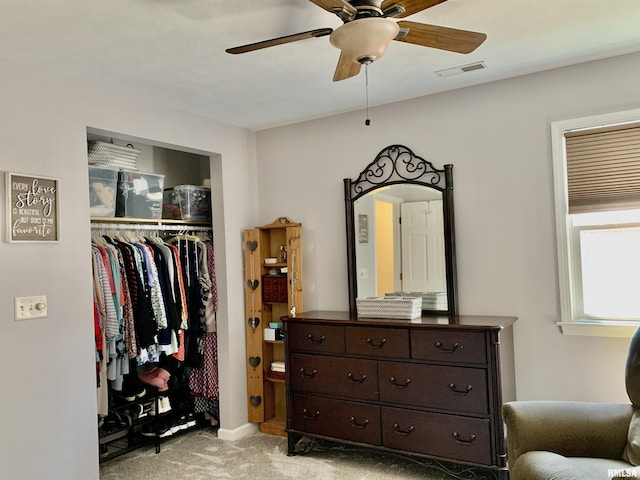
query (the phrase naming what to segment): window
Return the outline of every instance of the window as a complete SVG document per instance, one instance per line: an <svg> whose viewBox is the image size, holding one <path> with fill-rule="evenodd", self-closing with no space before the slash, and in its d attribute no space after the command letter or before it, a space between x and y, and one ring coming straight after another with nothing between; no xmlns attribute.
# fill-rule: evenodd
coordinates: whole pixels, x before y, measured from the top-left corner
<svg viewBox="0 0 640 480"><path fill-rule="evenodd" d="M612 114L551 123L552 132L558 265L561 307L561 321L557 322L565 334L613 336L630 336L640 324L640 109Z"/></svg>

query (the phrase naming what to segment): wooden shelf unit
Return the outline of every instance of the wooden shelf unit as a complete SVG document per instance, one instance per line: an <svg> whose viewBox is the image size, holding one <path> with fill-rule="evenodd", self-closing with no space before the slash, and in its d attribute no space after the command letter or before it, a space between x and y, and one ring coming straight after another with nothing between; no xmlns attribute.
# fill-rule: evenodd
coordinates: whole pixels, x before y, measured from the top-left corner
<svg viewBox="0 0 640 480"><path fill-rule="evenodd" d="M285 436L286 412L286 390L284 380L268 377L271 363L275 361L284 362L284 342L280 340L265 340L264 330L272 322L279 322L281 318L303 312L302 281L301 224L292 222L285 217L280 217L270 224L245 230L243 238L245 289L246 330L248 411L249 421L259 423L260 430L264 433ZM263 280L270 270L286 268L287 296L280 301L264 301L263 296ZM280 261L281 246L286 246L286 261ZM275 263L265 264L265 258L275 258L279 260Z"/></svg>

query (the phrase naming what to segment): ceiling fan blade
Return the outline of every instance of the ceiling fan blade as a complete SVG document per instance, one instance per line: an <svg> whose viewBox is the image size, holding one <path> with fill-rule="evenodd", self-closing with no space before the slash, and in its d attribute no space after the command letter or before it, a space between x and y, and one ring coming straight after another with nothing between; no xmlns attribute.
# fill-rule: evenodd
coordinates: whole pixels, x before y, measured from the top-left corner
<svg viewBox="0 0 640 480"><path fill-rule="evenodd" d="M336 13L336 11L341 11L345 10L351 15L355 15L357 12L356 8L351 5L351 4L344 0L308 0L320 7L332 13Z"/></svg>
<svg viewBox="0 0 640 480"><path fill-rule="evenodd" d="M333 81L335 82L343 80L357 75L360 71L362 64L353 62L345 56L341 52L336 69L334 74Z"/></svg>
<svg viewBox="0 0 640 480"><path fill-rule="evenodd" d="M322 28L299 33L276 38L249 44L226 49L225 52L233 54L239 54L279 45L293 42L306 39L325 36L331 34L333 30L332 28Z"/></svg>
<svg viewBox="0 0 640 480"><path fill-rule="evenodd" d="M394 40L444 50L460 53L469 53L473 51L484 42L486 38L486 34L464 30L460 30L446 27L431 25L408 21L399 21L400 33ZM402 34L407 31L406 35Z"/></svg>
<svg viewBox="0 0 640 480"><path fill-rule="evenodd" d="M406 17L444 2L448 0L384 0L382 3L381 8L383 12L388 10L391 7L395 5L400 5L405 11L391 16L398 18Z"/></svg>

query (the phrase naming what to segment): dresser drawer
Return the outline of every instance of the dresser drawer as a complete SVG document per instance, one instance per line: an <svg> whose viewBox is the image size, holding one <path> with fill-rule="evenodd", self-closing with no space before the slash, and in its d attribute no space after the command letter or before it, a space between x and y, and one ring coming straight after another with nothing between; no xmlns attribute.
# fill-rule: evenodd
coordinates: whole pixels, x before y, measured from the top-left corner
<svg viewBox="0 0 640 480"><path fill-rule="evenodd" d="M449 415L413 411L405 409L382 407L381 411L382 419L382 436L383 446L391 448L481 464L491 465L490 421L486 419L468 418Z"/></svg>
<svg viewBox="0 0 640 480"><path fill-rule="evenodd" d="M487 414L489 406L486 369L477 368L440 366L436 365L408 364L381 361L378 366L379 378L380 400L385 402L435 408L465 413Z"/></svg>
<svg viewBox="0 0 640 480"><path fill-rule="evenodd" d="M412 358L423 360L439 361L451 363L466 363L487 364L487 359L485 336L483 332L461 332L448 330L419 330L415 329L411 331L411 346Z"/></svg>
<svg viewBox="0 0 640 480"><path fill-rule="evenodd" d="M409 333L408 329L383 328L369 327L346 327L345 331L346 341L346 351L350 354L363 355L379 357L409 358Z"/></svg>
<svg viewBox="0 0 640 480"><path fill-rule="evenodd" d="M345 340L344 327L326 325L289 323L287 326L286 339L289 351L302 351L326 353L345 353Z"/></svg>
<svg viewBox="0 0 640 480"><path fill-rule="evenodd" d="M375 445L381 445L380 417L380 408L376 406L347 401L329 399L307 395L293 394L292 411L293 429L304 432Z"/></svg>
<svg viewBox="0 0 640 480"><path fill-rule="evenodd" d="M317 355L291 354L289 359L290 385L292 390L300 392L306 392L348 397L366 400L378 400L378 381L377 362L373 360L332 357Z"/></svg>

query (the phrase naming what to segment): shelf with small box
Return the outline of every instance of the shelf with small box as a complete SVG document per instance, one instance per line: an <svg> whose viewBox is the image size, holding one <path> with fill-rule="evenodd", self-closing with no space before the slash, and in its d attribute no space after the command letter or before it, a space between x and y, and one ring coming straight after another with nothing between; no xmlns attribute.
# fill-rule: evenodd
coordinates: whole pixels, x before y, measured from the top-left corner
<svg viewBox="0 0 640 480"><path fill-rule="evenodd" d="M280 217L270 224L244 231L244 243L246 328L248 395L248 407L249 421L258 423L263 433L285 435L286 401L284 361L284 334L281 318L285 316L294 316L303 310L302 289L301 225L284 217Z"/></svg>

